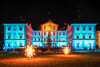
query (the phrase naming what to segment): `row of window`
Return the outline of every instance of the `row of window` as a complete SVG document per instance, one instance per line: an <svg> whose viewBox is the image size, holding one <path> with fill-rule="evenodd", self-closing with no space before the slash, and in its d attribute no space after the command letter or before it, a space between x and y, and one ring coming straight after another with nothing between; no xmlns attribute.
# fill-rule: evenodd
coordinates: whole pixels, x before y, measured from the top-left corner
<svg viewBox="0 0 100 67"><path fill-rule="evenodd" d="M78 44L77 42L76 47L79 48L80 46L79 42ZM91 47L91 43L89 43L89 47ZM84 47L84 46L83 45L83 47Z"/></svg>
<svg viewBox="0 0 100 67"><path fill-rule="evenodd" d="M55 43L56 39L53 40L49 39L45 39L45 37L43 41L54 41ZM62 39L64 40L61 40L61 37L58 41L65 41L65 38ZM34 41L37 41L35 37ZM38 41L41 41L39 37Z"/></svg>
<svg viewBox="0 0 100 67"><path fill-rule="evenodd" d="M79 39L79 36L77 34L77 39ZM83 34L83 39L85 39L85 36ZM91 39L91 36L89 36L89 39Z"/></svg>
<svg viewBox="0 0 100 67"><path fill-rule="evenodd" d="M37 33L37 32L34 33L34 35L40 35L40 32ZM53 32L53 35L55 35L57 33ZM44 32L44 35L46 35L46 32ZM61 32L59 32L59 35L61 35ZM63 32L63 35L65 35L65 32ZM51 33L48 34L51 35ZM57 34L58 34L58 33Z"/></svg>
<svg viewBox="0 0 100 67"><path fill-rule="evenodd" d="M77 27L77 31L79 31L79 29L81 28ZM83 31L85 31L85 29L87 28L83 27ZM90 26L89 29L90 32L92 30Z"/></svg>
<svg viewBox="0 0 100 67"><path fill-rule="evenodd" d="M19 27L19 29L21 32L23 28L21 27ZM8 27L8 31L12 30L11 29L11 27ZM13 29L15 32L17 28L15 27Z"/></svg>
<svg viewBox="0 0 100 67"><path fill-rule="evenodd" d="M46 28L48 27L44 26L44 30L48 29ZM51 28L55 30L55 26L51 26L53 27Z"/></svg>
<svg viewBox="0 0 100 67"><path fill-rule="evenodd" d="M19 47L22 47L23 45L21 41L19 44ZM8 47L11 47L11 43L8 42ZM13 43L16 44L16 43L17 42Z"/></svg>
<svg viewBox="0 0 100 67"><path fill-rule="evenodd" d="M8 35L8 39L12 38L10 37L12 36ZM22 35L20 35L19 38L22 38ZM16 39L16 36L13 37Z"/></svg>

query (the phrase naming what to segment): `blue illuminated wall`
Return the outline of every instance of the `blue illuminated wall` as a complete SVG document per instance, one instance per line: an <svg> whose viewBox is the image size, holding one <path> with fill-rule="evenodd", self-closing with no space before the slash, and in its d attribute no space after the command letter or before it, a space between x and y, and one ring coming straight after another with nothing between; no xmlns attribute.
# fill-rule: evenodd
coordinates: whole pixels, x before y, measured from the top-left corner
<svg viewBox="0 0 100 67"><path fill-rule="evenodd" d="M73 39L72 37L73 41L72 40L73 45L72 43L73 49L80 50L84 50L85 48L88 49L94 49L95 47L95 28L96 24L71 24L73 27Z"/></svg>
<svg viewBox="0 0 100 67"><path fill-rule="evenodd" d="M19 47L22 46L26 46L26 24L4 24L4 50L10 49L14 49Z"/></svg>
<svg viewBox="0 0 100 67"><path fill-rule="evenodd" d="M33 31L33 37L32 44L37 46L38 47L44 47L48 45L46 45L48 42L48 37L51 39L50 40L51 46L52 48L65 46L68 45L67 35L67 31L65 30L63 31L51 31L50 34L50 36L47 35L49 34L49 32L47 31Z"/></svg>

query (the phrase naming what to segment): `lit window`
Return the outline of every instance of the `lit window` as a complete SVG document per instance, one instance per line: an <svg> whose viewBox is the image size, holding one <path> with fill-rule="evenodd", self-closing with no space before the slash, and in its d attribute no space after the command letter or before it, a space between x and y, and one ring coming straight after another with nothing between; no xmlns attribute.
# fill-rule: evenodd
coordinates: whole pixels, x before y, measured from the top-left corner
<svg viewBox="0 0 100 67"><path fill-rule="evenodd" d="M45 25L44 27L44 31L46 29Z"/></svg>
<svg viewBox="0 0 100 67"><path fill-rule="evenodd" d="M54 31L55 30L55 26L53 26Z"/></svg>
<svg viewBox="0 0 100 67"><path fill-rule="evenodd" d="M83 32L85 29L85 27L83 27Z"/></svg>
<svg viewBox="0 0 100 67"><path fill-rule="evenodd" d="M61 41L61 38L58 40Z"/></svg>
<svg viewBox="0 0 100 67"><path fill-rule="evenodd" d="M79 31L79 27L77 27L77 31Z"/></svg>
<svg viewBox="0 0 100 67"><path fill-rule="evenodd" d="M65 41L65 38L62 40Z"/></svg>

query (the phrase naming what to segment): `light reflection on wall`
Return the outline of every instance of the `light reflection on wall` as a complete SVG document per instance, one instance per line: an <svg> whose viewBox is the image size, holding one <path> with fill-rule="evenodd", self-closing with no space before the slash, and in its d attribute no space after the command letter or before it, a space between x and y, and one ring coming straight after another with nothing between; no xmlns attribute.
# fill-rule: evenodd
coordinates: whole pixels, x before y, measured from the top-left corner
<svg viewBox="0 0 100 67"><path fill-rule="evenodd" d="M26 24L4 24L4 50L10 49L14 48L12 49L20 47L21 46L26 46L26 39L25 41L26 37Z"/></svg>

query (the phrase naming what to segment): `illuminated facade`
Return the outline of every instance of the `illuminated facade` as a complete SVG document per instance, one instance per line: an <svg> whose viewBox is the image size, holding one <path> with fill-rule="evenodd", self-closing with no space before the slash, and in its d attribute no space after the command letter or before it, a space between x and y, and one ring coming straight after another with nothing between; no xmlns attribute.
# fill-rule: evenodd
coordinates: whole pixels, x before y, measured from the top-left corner
<svg viewBox="0 0 100 67"><path fill-rule="evenodd" d="M96 24L72 24L67 26L67 30L58 30L58 25L53 23L50 19L49 21L48 21L44 24L41 25L41 30L32 30L31 23L30 25L26 24L4 24L4 50L13 49L19 48L20 47L24 47L28 44L30 44L34 45L38 47L46 47L50 46L51 48L55 48L57 47L62 48L62 46L68 46L72 47L73 50L88 50L95 49L95 41L96 43L95 36L95 28Z"/></svg>
<svg viewBox="0 0 100 67"><path fill-rule="evenodd" d="M96 24L71 24L72 28L68 29L69 31L68 32L72 32L72 38L69 37L71 36L68 36L69 40L72 40L72 44L70 45L72 45L72 49L79 50L90 50L95 49L95 40L96 42L95 37L95 30ZM69 34L70 33L68 33L68 34Z"/></svg>
<svg viewBox="0 0 100 67"><path fill-rule="evenodd" d="M28 27L27 25L29 24L4 24L4 49L5 51L9 49L16 49L17 48L26 46L26 41L29 40L25 38L29 36L28 35L27 32L26 34Z"/></svg>
<svg viewBox="0 0 100 67"><path fill-rule="evenodd" d="M49 21L44 24L41 25L41 29L43 30L39 31L40 30L35 31L37 30L33 31L33 37L32 44L37 46L38 47L47 47L48 45L47 46L48 42L50 43L50 47L53 48L60 47L68 45L67 34L67 30L63 30L59 31L61 30L58 31L58 25L53 23L50 19Z"/></svg>
<svg viewBox="0 0 100 67"><path fill-rule="evenodd" d="M100 31L96 31L96 45L100 50Z"/></svg>

